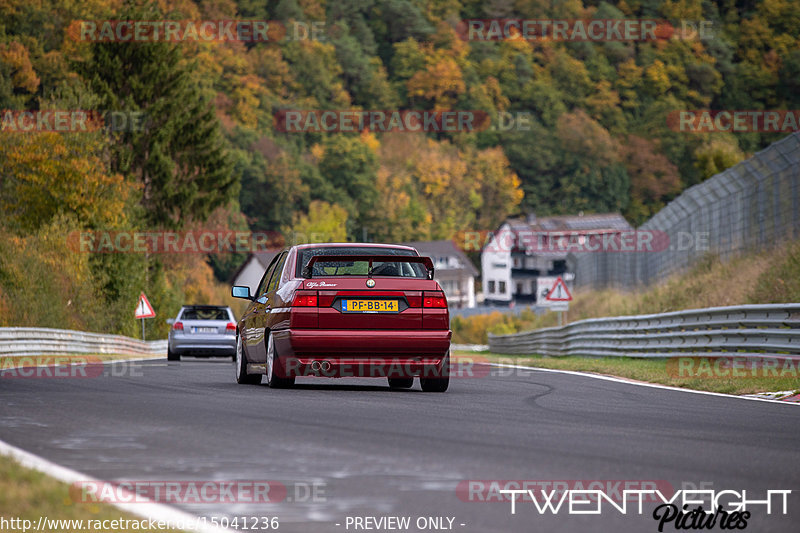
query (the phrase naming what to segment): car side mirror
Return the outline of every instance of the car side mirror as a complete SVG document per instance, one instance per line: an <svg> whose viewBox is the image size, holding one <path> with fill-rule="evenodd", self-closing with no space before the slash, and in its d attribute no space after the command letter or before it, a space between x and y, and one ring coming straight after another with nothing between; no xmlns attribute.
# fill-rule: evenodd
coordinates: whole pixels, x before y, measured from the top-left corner
<svg viewBox="0 0 800 533"><path fill-rule="evenodd" d="M247 286L232 286L231 293L232 297L250 300L252 301L254 299L250 293L250 288Z"/></svg>
<svg viewBox="0 0 800 533"><path fill-rule="evenodd" d="M175 321L175 319L174 318L170 318L166 320L166 323L169 325L173 325Z"/></svg>

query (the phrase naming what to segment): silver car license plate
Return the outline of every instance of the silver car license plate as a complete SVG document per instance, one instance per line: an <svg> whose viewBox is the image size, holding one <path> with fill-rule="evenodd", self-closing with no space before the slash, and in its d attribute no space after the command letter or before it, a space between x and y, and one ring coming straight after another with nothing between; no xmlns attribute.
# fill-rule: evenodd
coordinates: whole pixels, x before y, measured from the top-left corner
<svg viewBox="0 0 800 533"><path fill-rule="evenodd" d="M215 333L217 332L217 328L209 327L196 327L194 328L193 329L193 333Z"/></svg>

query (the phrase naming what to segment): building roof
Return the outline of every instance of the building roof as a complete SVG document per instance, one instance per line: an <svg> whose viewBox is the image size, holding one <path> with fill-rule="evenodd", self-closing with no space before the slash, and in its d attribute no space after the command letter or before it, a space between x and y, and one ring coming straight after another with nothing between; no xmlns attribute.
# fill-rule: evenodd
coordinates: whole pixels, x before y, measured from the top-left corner
<svg viewBox="0 0 800 533"><path fill-rule="evenodd" d="M620 213L604 213L600 214L561 215L545 217L530 216L526 218L515 218L507 219L500 227L506 224L516 237L513 251L524 251L518 243L529 243L528 248L537 241L529 236L540 233L565 233L569 234L594 233L615 233L625 231L630 231L634 229ZM542 255L554 252L547 252L543 250L537 250L536 255ZM526 235L527 239L519 238L521 234ZM554 255L567 255L562 252L558 252Z"/></svg>
<svg viewBox="0 0 800 533"><path fill-rule="evenodd" d="M455 244L452 240L438 240L436 241L421 241L402 243L405 245L415 248L422 256L439 257L454 257L460 266L456 268L442 267L437 267L437 270L446 271L463 271L469 275L475 277L479 276L479 272L467 255L460 249Z"/></svg>
<svg viewBox="0 0 800 533"><path fill-rule="evenodd" d="M265 270L269 265L275 256L281 252L283 248L275 248L270 250L249 253L247 257L232 275L231 279L231 283L234 283L246 265L253 259L257 260Z"/></svg>
<svg viewBox="0 0 800 533"><path fill-rule="evenodd" d="M511 219L507 221L513 230L546 231L629 231L634 229L620 213L605 213L599 214L561 215L546 217L538 217L531 220L521 219Z"/></svg>

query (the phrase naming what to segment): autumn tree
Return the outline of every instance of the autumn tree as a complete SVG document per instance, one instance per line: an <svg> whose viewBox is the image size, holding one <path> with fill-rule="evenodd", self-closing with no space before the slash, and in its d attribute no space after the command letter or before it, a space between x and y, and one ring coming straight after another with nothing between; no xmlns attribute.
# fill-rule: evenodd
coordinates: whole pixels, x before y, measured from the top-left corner
<svg viewBox="0 0 800 533"><path fill-rule="evenodd" d="M121 176L109 171L102 157L106 144L97 134L76 134L5 132L0 134L0 209L3 213L6 224L24 231L34 231L60 214L74 215L87 228L118 227L125 223L128 204L137 192L136 187ZM88 140L78 135L93 135Z"/></svg>
<svg viewBox="0 0 800 533"><path fill-rule="evenodd" d="M146 128L129 128L114 135L112 170L136 180L142 187L141 201L150 223L163 226L181 226L187 218L206 218L218 205L224 205L238 190L238 181L233 174L225 143L211 102L202 96L192 74L191 65L185 61L179 47L170 42L150 40L133 44L125 42L93 43L91 61L84 68L85 75L102 101L102 108L107 110L144 113L147 118ZM156 7L149 6L144 8L129 8L120 13L121 20L155 20L163 17Z"/></svg>
<svg viewBox="0 0 800 533"><path fill-rule="evenodd" d="M661 209L665 204L681 190L681 182L677 167L670 162L668 158L658 151L657 147L652 141L630 134L622 148L622 156L625 167L630 178L630 203L625 212L626 217L633 225L640 225Z"/></svg>

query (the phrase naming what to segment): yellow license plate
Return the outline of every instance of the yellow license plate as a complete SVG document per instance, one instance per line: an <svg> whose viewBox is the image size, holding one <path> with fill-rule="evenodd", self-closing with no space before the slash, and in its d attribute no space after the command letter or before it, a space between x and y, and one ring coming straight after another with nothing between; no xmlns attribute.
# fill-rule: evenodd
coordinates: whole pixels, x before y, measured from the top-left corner
<svg viewBox="0 0 800 533"><path fill-rule="evenodd" d="M346 299L342 301L342 312L399 312L399 305L397 300L374 300Z"/></svg>

